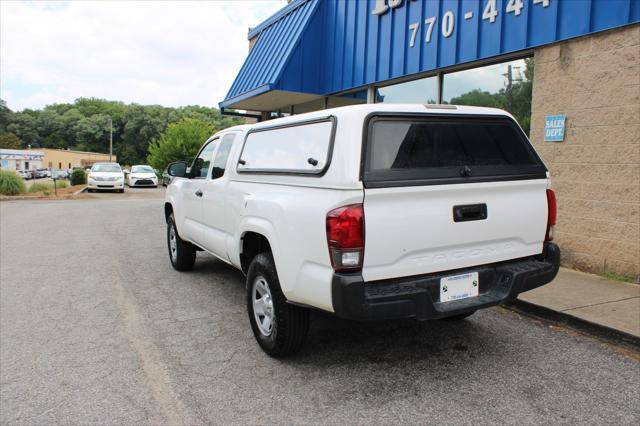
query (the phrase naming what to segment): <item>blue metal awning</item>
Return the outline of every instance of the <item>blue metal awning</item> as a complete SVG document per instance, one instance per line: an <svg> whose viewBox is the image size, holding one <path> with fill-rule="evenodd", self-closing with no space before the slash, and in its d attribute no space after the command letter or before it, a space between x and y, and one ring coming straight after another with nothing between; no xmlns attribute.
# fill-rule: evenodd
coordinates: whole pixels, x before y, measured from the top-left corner
<svg viewBox="0 0 640 426"><path fill-rule="evenodd" d="M312 22L320 0L298 0L292 2L258 27L249 31L249 38L258 37L224 100L219 104L221 108L269 110L277 109L292 104L292 96L296 103L318 98L306 87L303 94L301 79L289 78L294 71L288 68L294 67L298 73L301 63L309 59L302 49L305 32ZM306 40L304 44L306 47L313 46L314 40ZM318 34L312 34L311 38L317 38ZM243 102L252 99L249 103Z"/></svg>
<svg viewBox="0 0 640 426"><path fill-rule="evenodd" d="M433 76L439 70L445 70L462 65L468 68L494 61L528 55L538 47L602 31L640 23L640 0L529 0L518 2L479 0L295 0L248 33L253 45L243 66L220 107L269 112L293 106L295 112L322 108L337 99L336 95L394 83L406 79ZM339 97L344 103L349 100L344 95Z"/></svg>

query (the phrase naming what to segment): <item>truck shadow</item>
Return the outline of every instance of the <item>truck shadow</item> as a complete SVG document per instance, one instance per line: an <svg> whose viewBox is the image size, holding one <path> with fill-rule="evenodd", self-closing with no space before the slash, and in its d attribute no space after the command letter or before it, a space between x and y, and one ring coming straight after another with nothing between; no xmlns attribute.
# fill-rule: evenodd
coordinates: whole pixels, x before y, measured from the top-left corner
<svg viewBox="0 0 640 426"><path fill-rule="evenodd" d="M456 362L473 363L475 358L499 353L503 344L496 321L501 322L505 321L505 315L514 315L498 308L478 312L469 318L457 321L417 321L412 319L402 320L361 322L342 319L320 310L311 310L311 324L306 344L300 353L281 361L292 366L314 365L318 366L358 364L362 365L391 364L421 361L428 359L433 363L436 359L447 364ZM218 260L209 258L199 258L194 275L215 275L217 280L222 282L212 286L224 285L224 291L216 292L216 304L221 303L234 310L245 310L244 300L245 291L243 275L234 268ZM233 326L240 333L243 328L248 328L248 322L243 321ZM260 351L256 344L255 349Z"/></svg>
<svg viewBox="0 0 640 426"><path fill-rule="evenodd" d="M313 311L312 321L307 343L296 362L304 363L311 362L315 364L334 361L340 359L342 363L392 363L397 360L405 362L439 358L465 358L467 362L471 361L486 344L487 334L491 334L477 319L471 318L455 322L439 321L417 321L412 319L400 320L362 322L345 320L320 311Z"/></svg>

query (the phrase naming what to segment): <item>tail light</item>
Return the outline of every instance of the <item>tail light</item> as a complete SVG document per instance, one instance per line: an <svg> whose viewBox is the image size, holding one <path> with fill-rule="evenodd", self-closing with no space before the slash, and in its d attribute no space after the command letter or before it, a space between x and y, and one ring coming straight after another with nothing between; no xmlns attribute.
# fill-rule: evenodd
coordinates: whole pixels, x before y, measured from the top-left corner
<svg viewBox="0 0 640 426"><path fill-rule="evenodd" d="M552 241L554 234L554 227L556 223L557 217L557 206L556 197L554 191L550 189L547 189L546 192L548 204L548 217L546 233L545 237L545 241Z"/></svg>
<svg viewBox="0 0 640 426"><path fill-rule="evenodd" d="M333 267L336 272L343 272L347 271L352 272L361 270L364 253L364 212L362 204L355 204L337 208L327 213L326 220L326 228L329 251L331 262Z"/></svg>

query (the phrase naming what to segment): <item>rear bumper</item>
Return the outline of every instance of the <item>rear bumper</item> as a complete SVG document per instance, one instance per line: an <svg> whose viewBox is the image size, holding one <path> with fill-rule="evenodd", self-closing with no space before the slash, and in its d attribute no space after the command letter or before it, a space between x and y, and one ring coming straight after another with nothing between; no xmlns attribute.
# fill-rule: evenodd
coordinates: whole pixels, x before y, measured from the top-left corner
<svg viewBox="0 0 640 426"><path fill-rule="evenodd" d="M332 282L332 301L335 314L344 318L362 320L405 318L413 317L420 320L436 319L453 316L515 300L518 294L546 284L553 280L558 273L560 261L560 251L557 245L545 242L543 253L537 256L458 270L440 272L426 275L370 282L365 282L360 274L334 274ZM445 303L439 302L440 286L440 278L472 271L479 272L479 296Z"/></svg>

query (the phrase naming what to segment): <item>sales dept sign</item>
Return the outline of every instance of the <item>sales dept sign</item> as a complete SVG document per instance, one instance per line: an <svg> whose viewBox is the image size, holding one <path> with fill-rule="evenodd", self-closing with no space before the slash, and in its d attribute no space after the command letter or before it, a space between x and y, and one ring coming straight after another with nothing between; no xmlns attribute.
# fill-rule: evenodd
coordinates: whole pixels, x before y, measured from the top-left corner
<svg viewBox="0 0 640 426"><path fill-rule="evenodd" d="M565 129L566 115L555 115L551 116L545 116L544 141L556 142L560 142L564 140Z"/></svg>

